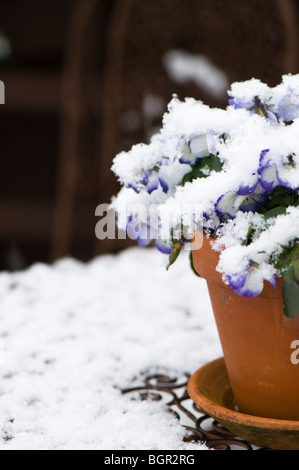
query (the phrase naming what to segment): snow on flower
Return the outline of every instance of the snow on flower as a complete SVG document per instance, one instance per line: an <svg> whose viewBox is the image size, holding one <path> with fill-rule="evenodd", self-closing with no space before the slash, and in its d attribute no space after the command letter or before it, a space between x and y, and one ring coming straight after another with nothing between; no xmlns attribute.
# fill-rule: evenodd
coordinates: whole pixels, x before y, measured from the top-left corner
<svg viewBox="0 0 299 470"><path fill-rule="evenodd" d="M216 251L220 251L220 261L217 269L223 276L224 282L232 288L238 295L254 297L258 295L262 292L264 285L264 281L269 281L275 288L277 276L279 278L279 273L275 266L275 262L283 250L283 246L287 246L292 240L298 239L299 233L299 207L293 207L288 209L285 215L280 215L267 221L259 214L239 214L219 231L217 240L213 247ZM251 244L245 246L244 242L251 227L255 227L256 233Z"/></svg>
<svg viewBox="0 0 299 470"><path fill-rule="evenodd" d="M289 122L293 121L299 117L299 75L286 75L282 77L282 83L277 86L273 91L275 102L276 100L276 113L279 118L280 119L285 122Z"/></svg>
<svg viewBox="0 0 299 470"><path fill-rule="evenodd" d="M182 163L190 164L195 163L200 159L207 157L212 153L212 149L214 148L213 135L210 133L207 134L193 135L188 139L184 138L183 137L179 145L180 151L182 155L179 160L181 164Z"/></svg>
<svg viewBox="0 0 299 470"><path fill-rule="evenodd" d="M174 95L164 116L160 132L153 136L149 144L137 144L128 152L122 152L114 158L112 169L123 187L112 203L128 234L144 247L153 242L162 253L169 255L178 242L183 246L194 230L200 227L216 241L215 246L220 252L219 269L226 283L241 296L254 296L261 293L265 280L276 286L276 277L281 275L276 261L283 251L291 250L299 241L299 75L283 75L281 84L272 88L256 79L232 84L228 91L229 101L226 109L212 108L192 98L181 101Z"/></svg>
<svg viewBox="0 0 299 470"><path fill-rule="evenodd" d="M273 111L272 96L272 90L267 85L256 79L247 81L233 84L228 92L231 97L229 100L229 105L235 107L236 109L241 108L246 109L252 113L256 113L265 116L275 123L278 119Z"/></svg>
<svg viewBox="0 0 299 470"><path fill-rule="evenodd" d="M234 217L237 213L240 210L244 212L256 212L260 204L262 204L267 199L267 194L265 190L257 183L252 187L240 188L237 192L233 191L230 191L221 196L218 200L216 204L216 210L218 215L222 216L226 215L230 217Z"/></svg>
<svg viewBox="0 0 299 470"><path fill-rule="evenodd" d="M299 166L299 158L294 152L286 155L280 155L274 160L271 155L271 151L268 149L261 152L260 165L258 170L259 180L261 185L265 191L271 191L280 185L290 189L296 189L299 185L299 174L298 170Z"/></svg>
<svg viewBox="0 0 299 470"><path fill-rule="evenodd" d="M241 296L252 297L258 296L263 290L264 286L264 280L268 281L276 288L276 277L274 272L270 278L266 278L263 272L255 262L250 261L244 270L237 274L234 280L230 275L227 275L227 283L237 294Z"/></svg>

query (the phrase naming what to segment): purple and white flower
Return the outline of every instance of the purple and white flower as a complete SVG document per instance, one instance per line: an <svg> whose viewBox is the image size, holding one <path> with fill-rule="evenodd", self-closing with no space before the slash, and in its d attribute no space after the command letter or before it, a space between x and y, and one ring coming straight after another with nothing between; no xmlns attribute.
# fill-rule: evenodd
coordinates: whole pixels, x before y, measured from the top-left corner
<svg viewBox="0 0 299 470"><path fill-rule="evenodd" d="M149 194L150 194L155 190L157 190L160 186L165 194L166 193L167 193L169 188L168 185L164 179L160 177L158 173L154 171L150 171L152 172L148 172L147 176L146 189Z"/></svg>
<svg viewBox="0 0 299 470"><path fill-rule="evenodd" d="M267 191L271 191L280 185L292 189L297 189L299 185L298 171L299 163L297 156L294 154L285 155L275 159L271 157L271 151L268 149L261 152L260 163L258 171L259 181L262 187Z"/></svg>
<svg viewBox="0 0 299 470"><path fill-rule="evenodd" d="M278 180L281 185L290 189L297 189L299 185L299 181L298 172L299 164L298 157L294 154L290 154L281 158L281 164L277 166L277 176Z"/></svg>
<svg viewBox="0 0 299 470"><path fill-rule="evenodd" d="M155 245L158 250L162 253L165 254L170 255L172 250L172 245L173 247L171 240L166 240L158 239L155 241Z"/></svg>
<svg viewBox="0 0 299 470"><path fill-rule="evenodd" d="M179 145L179 151L181 154L179 161L183 164L193 164L202 158L209 157L211 153L215 152L215 136L211 132L206 134L195 134L191 135L189 139L184 137L180 140Z"/></svg>
<svg viewBox="0 0 299 470"><path fill-rule="evenodd" d="M290 93L290 94L285 96L279 103L277 107L277 114L279 118L280 119L285 122L291 122L295 119L299 117L299 96L294 96L294 95Z"/></svg>
<svg viewBox="0 0 299 470"><path fill-rule="evenodd" d="M215 211L211 212L203 212L202 215L201 219L195 224L197 228L201 228L214 230L215 231L219 228L220 224L220 220Z"/></svg>
<svg viewBox="0 0 299 470"><path fill-rule="evenodd" d="M234 290L234 292L240 296L247 297L255 297L259 295L263 290L264 286L264 280L270 282L276 289L276 275L273 271L267 275L261 270L259 264L252 261L250 261L245 269L232 275L226 275L227 284Z"/></svg>
<svg viewBox="0 0 299 470"><path fill-rule="evenodd" d="M274 95L276 99L277 103L276 108L276 112L280 120L287 122L291 122L295 120L293 119L299 118L299 75L285 75L281 84L277 86L274 90Z"/></svg>
<svg viewBox="0 0 299 470"><path fill-rule="evenodd" d="M277 169L275 164L271 158L271 154L269 154L270 150L266 149L261 152L258 174L260 185L267 191L273 191L279 184L277 176Z"/></svg>
<svg viewBox="0 0 299 470"><path fill-rule="evenodd" d="M277 117L274 111L274 106L272 102L273 92L267 85L256 79L252 79L246 81L232 84L229 94L231 98L229 100L229 105L237 109L245 109L254 114L258 114L270 119L273 123L277 123Z"/></svg>
<svg viewBox="0 0 299 470"><path fill-rule="evenodd" d="M261 293L266 280L276 287L276 276L282 274L276 268L280 259L293 243L298 244L299 218L299 75L284 77L282 85L272 88L255 79L233 84L229 90L230 104L226 110L213 109L190 98L181 103L177 97L171 102L163 119L163 127L157 135L152 137L150 143L134 146L130 152L121 154L114 159L113 169L124 188L119 197L122 215L121 228L127 228L127 234L142 246L147 246L153 241L158 249L173 259L184 245L184 241L200 227L205 231L213 231L218 244L216 248L221 253L217 269L223 276L224 281L240 296L254 297ZM154 218L147 211L153 209ZM139 208L133 208L136 202ZM221 164L219 168L217 157Z"/></svg>
<svg viewBox="0 0 299 470"><path fill-rule="evenodd" d="M126 233L131 240L136 240L139 246L144 247L148 246L152 242L150 226L149 224L139 219L138 215L134 216L129 216L126 229Z"/></svg>
<svg viewBox="0 0 299 470"><path fill-rule="evenodd" d="M259 206L264 203L267 198L267 191L264 190L258 182L252 186L241 186L238 191L229 191L223 195L219 198L216 204L216 212L220 217L227 216L231 218L235 217L238 211L247 212L256 212Z"/></svg>
<svg viewBox="0 0 299 470"><path fill-rule="evenodd" d="M150 170L144 173L142 179L138 183L132 184L127 184L126 187L131 188L138 194L144 189L150 194L154 191L161 187L163 192L167 193L169 189L167 182L159 174L159 169L157 170Z"/></svg>

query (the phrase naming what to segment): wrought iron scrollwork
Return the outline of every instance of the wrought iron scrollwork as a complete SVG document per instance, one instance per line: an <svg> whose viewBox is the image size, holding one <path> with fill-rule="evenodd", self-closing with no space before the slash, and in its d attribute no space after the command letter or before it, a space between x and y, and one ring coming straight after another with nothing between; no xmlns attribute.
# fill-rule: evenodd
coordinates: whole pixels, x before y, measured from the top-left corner
<svg viewBox="0 0 299 470"><path fill-rule="evenodd" d="M163 400L165 402L166 410L177 418L185 430L184 442L200 443L204 443L208 448L216 450L267 450L257 448L248 442L234 435L220 424L204 413L190 398L187 391L187 386L190 376L187 374L180 378L175 378L164 375L155 374L145 377L142 385L129 388L122 390L122 394L132 394L132 399L159 401Z"/></svg>

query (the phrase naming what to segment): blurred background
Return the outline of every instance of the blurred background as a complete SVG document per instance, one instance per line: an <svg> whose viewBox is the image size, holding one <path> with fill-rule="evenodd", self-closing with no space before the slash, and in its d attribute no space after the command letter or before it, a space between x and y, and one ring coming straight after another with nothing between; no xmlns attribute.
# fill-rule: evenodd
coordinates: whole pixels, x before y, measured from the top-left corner
<svg viewBox="0 0 299 470"><path fill-rule="evenodd" d="M95 210L98 204L109 202L120 188L110 169L115 154L139 142L147 142L160 125L162 116L174 93L182 99L191 96L213 106L225 107L227 103L227 89L232 82L258 78L272 86L280 83L282 74L299 73L298 27L299 23L299 0L4 0L3 0L0 0L0 80L4 81L6 103L0 107L0 270L21 270L38 261L50 262L68 255L86 262L98 254L115 252L129 245L128 241L108 240L98 242L95 236Z"/></svg>

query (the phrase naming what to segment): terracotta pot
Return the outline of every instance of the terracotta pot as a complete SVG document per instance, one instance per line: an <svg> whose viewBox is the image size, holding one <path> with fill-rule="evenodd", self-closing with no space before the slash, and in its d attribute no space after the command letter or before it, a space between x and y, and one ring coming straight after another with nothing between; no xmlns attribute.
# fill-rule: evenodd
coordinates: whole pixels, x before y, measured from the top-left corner
<svg viewBox="0 0 299 470"><path fill-rule="evenodd" d="M240 297L223 282L220 272L215 271L220 255L211 248L211 240L204 237L202 249L193 249L193 262L195 270L207 281L210 296L228 375L239 411L251 415L276 419L299 420L299 365L294 364L291 360L291 356L294 351L291 347L292 342L299 339L299 316L294 319L287 318L283 313L283 307L282 294L283 282L280 278L276 289L266 282L263 292L258 297L252 298ZM201 232L196 232L195 238L202 236Z"/></svg>

